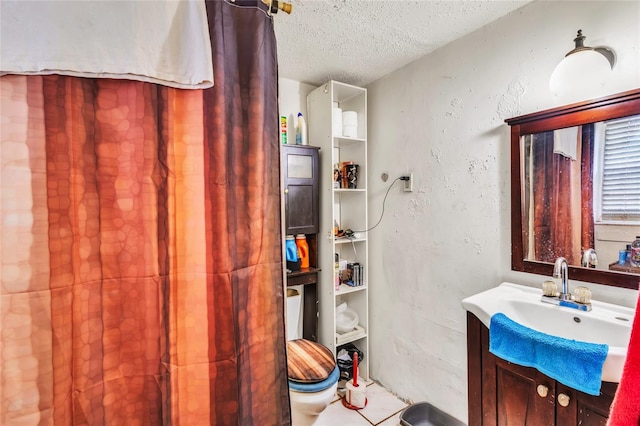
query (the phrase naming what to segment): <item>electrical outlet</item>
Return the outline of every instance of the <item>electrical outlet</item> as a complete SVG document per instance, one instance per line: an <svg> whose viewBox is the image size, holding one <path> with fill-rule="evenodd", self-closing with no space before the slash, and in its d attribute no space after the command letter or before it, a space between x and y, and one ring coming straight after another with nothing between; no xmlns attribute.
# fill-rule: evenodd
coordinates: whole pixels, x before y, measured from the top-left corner
<svg viewBox="0 0 640 426"><path fill-rule="evenodd" d="M413 192L413 173L409 173L408 175L404 175L408 177L410 179L402 181L404 182L404 192Z"/></svg>

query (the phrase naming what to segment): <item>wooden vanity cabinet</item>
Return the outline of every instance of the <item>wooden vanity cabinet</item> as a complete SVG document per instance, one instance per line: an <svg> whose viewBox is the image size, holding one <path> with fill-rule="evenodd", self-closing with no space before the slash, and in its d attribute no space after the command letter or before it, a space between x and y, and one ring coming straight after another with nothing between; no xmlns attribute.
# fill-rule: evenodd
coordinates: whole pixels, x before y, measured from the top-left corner
<svg viewBox="0 0 640 426"><path fill-rule="evenodd" d="M511 363L495 356L489 352L489 331L479 319L468 311L467 316L469 425L540 426L545 425L574 426L606 425L609 411L617 387L615 383L602 382L601 396L592 396L568 387L541 373L536 369Z"/></svg>

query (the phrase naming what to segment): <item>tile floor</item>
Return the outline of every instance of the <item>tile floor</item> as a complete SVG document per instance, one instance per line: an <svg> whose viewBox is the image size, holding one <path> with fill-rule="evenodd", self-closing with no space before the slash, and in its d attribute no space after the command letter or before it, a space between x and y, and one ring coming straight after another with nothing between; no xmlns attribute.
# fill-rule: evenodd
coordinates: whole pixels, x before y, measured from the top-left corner
<svg viewBox="0 0 640 426"><path fill-rule="evenodd" d="M367 404L363 409L357 410L351 410L342 405L341 395L344 393L339 390L333 402L320 415L314 426L369 426L373 425L388 426L396 426L400 424L400 414L402 410L406 408L408 404L404 402L378 384L370 381L367 386Z"/></svg>

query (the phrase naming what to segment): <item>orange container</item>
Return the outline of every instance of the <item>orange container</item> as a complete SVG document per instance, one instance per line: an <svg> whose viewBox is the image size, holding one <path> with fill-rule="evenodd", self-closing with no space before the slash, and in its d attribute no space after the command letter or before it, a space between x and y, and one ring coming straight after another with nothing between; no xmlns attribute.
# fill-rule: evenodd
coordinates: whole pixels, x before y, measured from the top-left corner
<svg viewBox="0 0 640 426"><path fill-rule="evenodd" d="M300 261L300 268L309 268L310 263L309 260L309 249L305 234L296 234L296 243L298 254Z"/></svg>

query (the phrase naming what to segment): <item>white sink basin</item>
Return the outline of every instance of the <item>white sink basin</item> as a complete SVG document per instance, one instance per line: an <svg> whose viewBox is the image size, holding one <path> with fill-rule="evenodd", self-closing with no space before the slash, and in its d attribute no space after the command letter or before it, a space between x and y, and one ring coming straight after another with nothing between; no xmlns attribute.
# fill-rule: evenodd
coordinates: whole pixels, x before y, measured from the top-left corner
<svg viewBox="0 0 640 426"><path fill-rule="evenodd" d="M551 335L585 342L605 344L609 345L609 351L603 367L602 380L619 383L625 359L633 320L634 309L592 300L592 310L588 312L541 302L542 290L530 287L505 282L491 289L464 299L461 303L465 309L475 315L488 328L493 314L502 313L513 320L529 328Z"/></svg>

